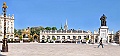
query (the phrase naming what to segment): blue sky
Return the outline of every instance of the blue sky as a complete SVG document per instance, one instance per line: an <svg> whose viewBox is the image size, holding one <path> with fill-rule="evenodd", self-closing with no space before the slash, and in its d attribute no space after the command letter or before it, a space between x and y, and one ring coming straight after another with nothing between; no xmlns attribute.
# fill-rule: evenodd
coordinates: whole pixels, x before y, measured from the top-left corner
<svg viewBox="0 0 120 56"><path fill-rule="evenodd" d="M51 26L49 27L55 26L59 29L62 23L62 27L65 23L66 19L68 20L68 27L69 29L73 28L76 29L89 30L93 31L94 30L98 30L98 29L100 26L100 18L104 13L107 17L107 26L109 27L109 31L110 30L118 31L120 28L120 0L0 0L0 6L2 6L4 1L8 4L7 14L14 14L15 16L15 28L18 29L30 27L35 26L44 26L42 27ZM2 13L2 9L1 8L0 13Z"/></svg>

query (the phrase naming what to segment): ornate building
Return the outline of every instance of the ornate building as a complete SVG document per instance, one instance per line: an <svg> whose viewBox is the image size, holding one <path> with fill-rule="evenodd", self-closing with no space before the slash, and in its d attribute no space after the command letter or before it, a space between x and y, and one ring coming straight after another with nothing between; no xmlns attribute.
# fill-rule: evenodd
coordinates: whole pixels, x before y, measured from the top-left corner
<svg viewBox="0 0 120 56"><path fill-rule="evenodd" d="M94 31L93 34L91 31L77 30L72 29L68 30L67 19L65 25L64 24L64 29L63 31L62 26L60 30L41 30L40 33L40 42L48 42L53 41L60 42L64 43L62 42L79 42L77 41L86 42L86 44L88 39L90 43L99 43L100 39L102 38L103 39L103 43L109 43L115 41L113 39L114 35L113 31L109 31L109 29L106 23L106 18L107 18L103 13L103 17L102 15L100 19L101 21L101 25L98 31Z"/></svg>
<svg viewBox="0 0 120 56"><path fill-rule="evenodd" d="M57 30L41 30L40 33L40 42L52 42L50 41L54 42L53 41L61 43L68 42L72 43L73 42L74 43L80 41L84 42L84 39L85 41L87 37L90 41L91 37L89 37L93 34L89 31L79 30L81 29L77 30L72 29L68 30L67 19L66 22L64 26L64 31L63 29ZM62 28L62 27L61 26L61 28Z"/></svg>
<svg viewBox="0 0 120 56"><path fill-rule="evenodd" d="M30 38L31 37L30 32L30 28L28 26L28 28L23 30L22 33L23 41L28 41Z"/></svg>
<svg viewBox="0 0 120 56"><path fill-rule="evenodd" d="M7 17L6 15L6 37L9 39L14 38L14 15L10 16L10 13ZM2 13L0 16L0 40L1 42L4 36L4 17Z"/></svg>

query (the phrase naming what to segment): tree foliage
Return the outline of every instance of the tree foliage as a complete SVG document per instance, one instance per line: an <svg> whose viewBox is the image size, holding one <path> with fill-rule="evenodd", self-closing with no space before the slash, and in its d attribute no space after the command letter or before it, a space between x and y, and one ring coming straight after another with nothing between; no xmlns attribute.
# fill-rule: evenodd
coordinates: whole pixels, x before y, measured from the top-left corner
<svg viewBox="0 0 120 56"><path fill-rule="evenodd" d="M52 30L57 30L57 28L56 27L52 27Z"/></svg>
<svg viewBox="0 0 120 56"><path fill-rule="evenodd" d="M40 30L57 30L57 28L55 27L45 27L45 28L41 26L37 27L31 27L30 30L30 35L32 35L32 36L36 33L38 36L40 34ZM19 30L15 29L14 28L14 33L20 35L22 35L22 31L25 29L17 29Z"/></svg>
<svg viewBox="0 0 120 56"><path fill-rule="evenodd" d="M17 31L14 27L14 33L16 36L17 32Z"/></svg>
<svg viewBox="0 0 120 56"><path fill-rule="evenodd" d="M44 30L44 27L40 26L41 27L31 27L30 29L31 33L29 34L34 35L36 33L38 36L40 34L40 30Z"/></svg>
<svg viewBox="0 0 120 56"><path fill-rule="evenodd" d="M51 27L46 27L45 30L51 30Z"/></svg>
<svg viewBox="0 0 120 56"><path fill-rule="evenodd" d="M22 35L22 30L19 29L17 32L18 35Z"/></svg>

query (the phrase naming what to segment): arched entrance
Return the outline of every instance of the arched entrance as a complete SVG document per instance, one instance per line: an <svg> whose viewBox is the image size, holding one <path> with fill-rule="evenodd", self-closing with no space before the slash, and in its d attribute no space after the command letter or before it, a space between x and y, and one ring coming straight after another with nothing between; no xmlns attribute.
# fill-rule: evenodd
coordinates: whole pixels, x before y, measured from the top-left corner
<svg viewBox="0 0 120 56"><path fill-rule="evenodd" d="M65 36L62 36L62 43L65 43Z"/></svg>
<svg viewBox="0 0 120 56"><path fill-rule="evenodd" d="M96 36L95 41L95 43L98 43L98 36Z"/></svg>
<svg viewBox="0 0 120 56"><path fill-rule="evenodd" d="M43 34L42 39L42 43L45 43L45 36Z"/></svg>
<svg viewBox="0 0 120 56"><path fill-rule="evenodd" d="M34 42L38 42L38 35L36 34L33 35L33 40Z"/></svg>
<svg viewBox="0 0 120 56"><path fill-rule="evenodd" d="M76 43L76 36L73 36L73 38L72 43Z"/></svg>
<svg viewBox="0 0 120 56"><path fill-rule="evenodd" d="M34 41L37 42L37 36L34 36Z"/></svg>
<svg viewBox="0 0 120 56"><path fill-rule="evenodd" d="M28 26L28 29L24 29L22 32L22 33L23 39L22 37L23 42L31 42L29 41L30 35L30 30Z"/></svg>
<svg viewBox="0 0 120 56"><path fill-rule="evenodd" d="M109 41L111 44L112 40L112 36L109 36Z"/></svg>

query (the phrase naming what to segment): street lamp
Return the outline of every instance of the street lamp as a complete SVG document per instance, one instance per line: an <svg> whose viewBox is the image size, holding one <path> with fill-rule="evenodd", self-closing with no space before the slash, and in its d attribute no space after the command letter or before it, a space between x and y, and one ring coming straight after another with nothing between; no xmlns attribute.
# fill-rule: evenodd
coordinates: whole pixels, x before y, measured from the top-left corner
<svg viewBox="0 0 120 56"><path fill-rule="evenodd" d="M8 47L6 35L6 10L8 6L7 7L6 2L4 2L2 8L2 9L4 16L4 35L2 47L2 52L8 52Z"/></svg>

